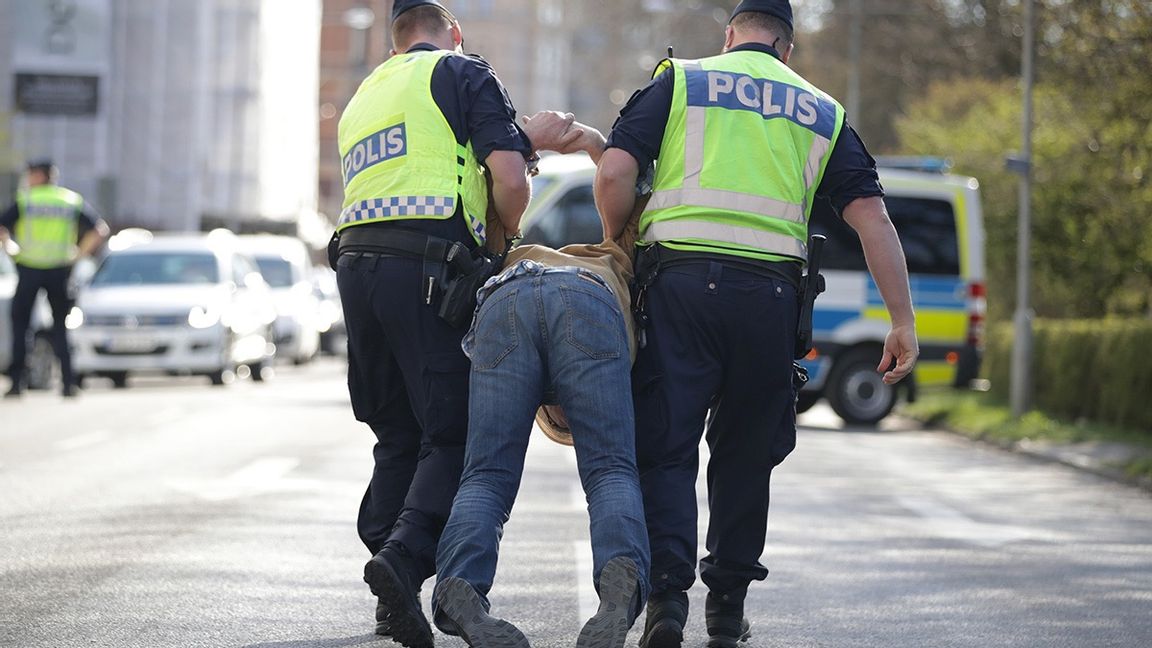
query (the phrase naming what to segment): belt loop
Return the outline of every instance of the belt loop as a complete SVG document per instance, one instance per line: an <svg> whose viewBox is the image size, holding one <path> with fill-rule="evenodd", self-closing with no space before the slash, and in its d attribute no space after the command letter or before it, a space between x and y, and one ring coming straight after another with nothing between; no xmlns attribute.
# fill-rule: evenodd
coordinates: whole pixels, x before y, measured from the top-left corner
<svg viewBox="0 0 1152 648"><path fill-rule="evenodd" d="M708 294L717 294L720 281L722 277L723 265L715 261L710 261L705 293Z"/></svg>

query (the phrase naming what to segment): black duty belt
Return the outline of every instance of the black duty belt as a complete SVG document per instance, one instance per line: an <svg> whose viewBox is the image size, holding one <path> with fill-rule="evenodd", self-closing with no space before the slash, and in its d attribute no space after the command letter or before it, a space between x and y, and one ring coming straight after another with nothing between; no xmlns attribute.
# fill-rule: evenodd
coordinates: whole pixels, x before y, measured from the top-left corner
<svg viewBox="0 0 1152 648"><path fill-rule="evenodd" d="M340 232L339 253L370 253L422 258L427 258L430 252L442 261L448 250L452 245L451 241L407 230L366 226L348 227Z"/></svg>
<svg viewBox="0 0 1152 648"><path fill-rule="evenodd" d="M800 262L757 260L728 254L693 251L676 250L662 245L652 245L649 250L656 253L660 269L695 263L715 262L769 279L783 280L794 286L799 286L802 274L802 266Z"/></svg>

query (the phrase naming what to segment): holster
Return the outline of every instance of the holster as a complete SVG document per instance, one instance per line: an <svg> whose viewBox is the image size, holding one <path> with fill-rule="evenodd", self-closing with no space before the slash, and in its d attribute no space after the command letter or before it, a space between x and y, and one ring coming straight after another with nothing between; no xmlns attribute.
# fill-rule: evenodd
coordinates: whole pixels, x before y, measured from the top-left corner
<svg viewBox="0 0 1152 648"><path fill-rule="evenodd" d="M499 272L503 264L503 257L495 255L482 246L469 252L461 246L454 247L450 251L447 259L448 277L444 287L437 315L450 325L457 328L465 326L471 322L477 303L477 293L487 280Z"/></svg>

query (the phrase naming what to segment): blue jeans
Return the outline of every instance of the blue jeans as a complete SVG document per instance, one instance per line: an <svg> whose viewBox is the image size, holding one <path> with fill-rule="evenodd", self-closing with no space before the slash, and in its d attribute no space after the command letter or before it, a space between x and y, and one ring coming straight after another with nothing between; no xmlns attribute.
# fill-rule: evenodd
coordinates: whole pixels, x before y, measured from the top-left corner
<svg viewBox="0 0 1152 648"><path fill-rule="evenodd" d="M594 582L599 592L599 578L604 565L614 557L630 557L638 567L640 591L633 614L634 618L647 598L649 550L636 462L633 405L631 400L629 351L621 309L609 289L574 272L554 272L512 278L486 297L476 316L469 398L469 425L463 478L437 551L437 582L456 576L472 584L486 604L496 571L499 543L519 487L535 412L547 393L555 394L572 430L580 479L588 501Z"/></svg>

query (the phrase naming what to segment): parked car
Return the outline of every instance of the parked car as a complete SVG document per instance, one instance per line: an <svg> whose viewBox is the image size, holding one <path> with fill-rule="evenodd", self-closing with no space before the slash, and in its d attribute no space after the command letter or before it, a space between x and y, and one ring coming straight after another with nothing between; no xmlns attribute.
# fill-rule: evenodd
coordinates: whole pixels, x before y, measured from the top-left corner
<svg viewBox="0 0 1152 648"><path fill-rule="evenodd" d="M320 302L315 294L310 274L312 266L308 249L301 239L289 236L269 235L245 235L238 238L242 249L254 260L272 291L277 315L274 327L274 338L278 357L286 358L297 364L307 363L316 356L320 348Z"/></svg>
<svg viewBox="0 0 1152 648"><path fill-rule="evenodd" d="M313 279L314 293L319 301L319 312L320 346L322 352L328 354L336 354L345 353L347 349L347 332L335 272L327 266L318 266L313 269Z"/></svg>
<svg viewBox="0 0 1152 648"><path fill-rule="evenodd" d="M839 416L849 423L874 424L889 414L901 389L911 398L918 386L965 386L977 376L983 345L985 301L983 225L978 182L973 178L946 174L946 166L928 158L882 161L879 171L888 212L898 232L907 258L921 354L912 376L896 386L885 385L875 370L889 324L887 313L865 263L857 235L832 210L825 200L815 202L809 225L810 232L827 235L822 271L828 288L816 301L814 315L814 351L801 362L811 375L798 399L798 410L803 412L824 396ZM596 168L586 155L545 156L533 181L533 200L522 220L525 241L556 247L571 243L599 242L603 235L591 191Z"/></svg>
<svg viewBox="0 0 1152 648"><path fill-rule="evenodd" d="M52 324L51 311L45 296L41 292L34 306L28 337L26 368L24 375L25 389L50 389L58 379L59 368L50 339L50 329ZM7 255L0 253L0 369L6 372L10 366L12 346L11 306L17 284L17 276L14 264Z"/></svg>
<svg viewBox="0 0 1152 648"><path fill-rule="evenodd" d="M250 373L254 380L261 381L273 357L272 328L276 315L271 292L253 261L241 252L234 234L221 230L206 234L158 235L153 238L135 236L129 241L110 240L108 253L79 296L75 315L74 360L78 375L109 377L117 387L124 387L132 372L207 375L215 386L225 384L233 375Z"/></svg>

